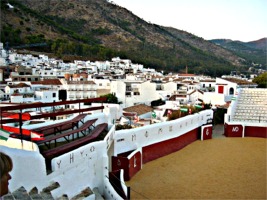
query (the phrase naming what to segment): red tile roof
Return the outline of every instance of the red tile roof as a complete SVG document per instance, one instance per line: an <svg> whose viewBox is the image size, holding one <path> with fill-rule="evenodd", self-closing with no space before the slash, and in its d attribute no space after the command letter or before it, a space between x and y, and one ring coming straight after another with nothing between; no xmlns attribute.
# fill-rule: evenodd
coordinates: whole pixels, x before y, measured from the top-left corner
<svg viewBox="0 0 267 200"><path fill-rule="evenodd" d="M153 109L149 106L142 104L138 105L137 105L129 107L123 109L123 111L130 112L135 112L138 114L136 115L141 115L152 111Z"/></svg>
<svg viewBox="0 0 267 200"><path fill-rule="evenodd" d="M244 80L236 78L223 78L223 79L231 82L236 83L239 85L257 85L255 83L247 81L248 80Z"/></svg>
<svg viewBox="0 0 267 200"><path fill-rule="evenodd" d="M25 83L18 83L20 84L8 85L10 88L17 88L30 87L30 86Z"/></svg>
<svg viewBox="0 0 267 200"><path fill-rule="evenodd" d="M44 85L62 85L62 84L59 79L45 79L41 81L32 81L31 84L34 85L34 84L39 85L37 84Z"/></svg>

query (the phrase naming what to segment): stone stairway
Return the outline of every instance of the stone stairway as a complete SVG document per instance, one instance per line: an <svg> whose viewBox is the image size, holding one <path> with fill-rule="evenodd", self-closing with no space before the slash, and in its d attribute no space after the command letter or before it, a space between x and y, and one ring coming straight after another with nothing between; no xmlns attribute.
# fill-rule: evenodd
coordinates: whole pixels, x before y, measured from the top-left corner
<svg viewBox="0 0 267 200"><path fill-rule="evenodd" d="M51 194L51 191L59 187L60 187L58 183L54 183L49 186L50 187L44 188L39 194L37 188L34 187L29 193L26 191L24 187L21 187L15 191L6 195L1 198L4 200L54 200L54 199ZM89 188L87 188L85 189L74 197L70 199L69 199L66 194L59 198L56 199L58 200L82 200L95 193Z"/></svg>

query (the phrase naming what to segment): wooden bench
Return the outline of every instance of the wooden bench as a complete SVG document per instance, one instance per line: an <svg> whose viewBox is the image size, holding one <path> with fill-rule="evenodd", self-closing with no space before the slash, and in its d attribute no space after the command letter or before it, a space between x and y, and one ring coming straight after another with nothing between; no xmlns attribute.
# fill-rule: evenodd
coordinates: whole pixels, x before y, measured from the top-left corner
<svg viewBox="0 0 267 200"><path fill-rule="evenodd" d="M79 138L79 133L82 133L84 137L85 135L86 137L86 132L88 128L90 134L90 127L93 126L94 128L93 124L98 120L96 119L92 119L87 121L77 129L72 130L65 132L61 134L58 134L54 136L47 138L41 141L35 142L39 145L44 144L49 148L51 147L50 143L53 141L55 141L55 146L57 146L57 139L64 138L67 142L71 142L70 141L69 137L72 135L72 139L74 142L74 138L75 134L77 134L77 138Z"/></svg>
<svg viewBox="0 0 267 200"><path fill-rule="evenodd" d="M31 130L35 132L44 134L44 136L52 135L58 133L56 132L60 132L60 133L65 130L72 129L73 131L74 127L78 128L78 125L81 120L82 124L84 122L82 120L88 115L86 114L79 114L79 115L70 120L59 123L53 124L46 126L44 126L33 129Z"/></svg>
<svg viewBox="0 0 267 200"><path fill-rule="evenodd" d="M57 147L52 149L47 150L43 152L42 153L42 154L45 158L50 160L55 157L63 154L78 148L93 141L107 128L108 124L107 123L104 123L97 125L92 131L90 134L76 140Z"/></svg>

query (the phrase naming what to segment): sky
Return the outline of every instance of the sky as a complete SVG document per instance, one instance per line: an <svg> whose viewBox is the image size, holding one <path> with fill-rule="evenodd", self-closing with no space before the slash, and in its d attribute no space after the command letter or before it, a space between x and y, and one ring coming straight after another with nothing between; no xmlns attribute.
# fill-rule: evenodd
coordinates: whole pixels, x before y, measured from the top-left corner
<svg viewBox="0 0 267 200"><path fill-rule="evenodd" d="M257 40L267 36L267 0L113 0L114 3L131 11L136 15L148 22L164 26L169 26L186 31L207 40L212 39L224 39L239 40L245 42Z"/></svg>

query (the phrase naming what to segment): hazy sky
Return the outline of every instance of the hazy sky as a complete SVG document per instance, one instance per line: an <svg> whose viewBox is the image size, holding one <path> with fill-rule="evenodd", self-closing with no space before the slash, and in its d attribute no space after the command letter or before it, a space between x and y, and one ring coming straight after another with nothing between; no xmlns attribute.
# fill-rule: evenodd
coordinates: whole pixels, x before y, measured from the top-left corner
<svg viewBox="0 0 267 200"><path fill-rule="evenodd" d="M236 40L240 40L245 42L260 39L267 36L267 0L113 0L113 2L131 11L136 15L142 18L148 22L164 26L169 26L189 32L205 39L215 39L222 38Z"/></svg>

